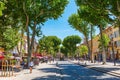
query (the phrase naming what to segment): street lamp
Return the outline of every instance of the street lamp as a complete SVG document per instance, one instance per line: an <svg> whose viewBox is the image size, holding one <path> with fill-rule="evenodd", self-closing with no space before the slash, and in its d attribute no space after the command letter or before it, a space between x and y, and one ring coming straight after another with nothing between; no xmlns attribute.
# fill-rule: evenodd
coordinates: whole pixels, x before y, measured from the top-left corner
<svg viewBox="0 0 120 80"><path fill-rule="evenodd" d="M114 62L114 66L116 66L115 56L114 47L114 42L113 37L111 38L112 48L113 58Z"/></svg>

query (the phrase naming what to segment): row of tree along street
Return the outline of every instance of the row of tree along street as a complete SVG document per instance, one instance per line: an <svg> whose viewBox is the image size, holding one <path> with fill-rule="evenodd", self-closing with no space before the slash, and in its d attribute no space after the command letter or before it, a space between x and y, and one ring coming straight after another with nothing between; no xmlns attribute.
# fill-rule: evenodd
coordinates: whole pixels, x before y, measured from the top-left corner
<svg viewBox="0 0 120 80"><path fill-rule="evenodd" d="M41 27L44 23L50 19L55 19L59 18L64 11L65 7L68 3L68 0L38 0L40 1L34 0L18 0L20 1L12 0L1 0L0 3L0 47L2 47L7 51L8 51L13 48L20 42L20 45L24 44L23 43L22 38L23 40L23 35L26 34L27 35L28 51L28 63L30 60L34 41L35 37L36 36L40 37L40 35L42 35ZM72 13L68 20L68 21L71 26L72 27L77 30L84 35L86 41L86 45L89 51L84 53L89 53L89 56L92 62L93 62L94 58L93 57L92 50L93 44L92 40L94 35L95 29L95 27L98 27L100 31L100 35L101 37L100 41L101 47L100 45L101 50L103 53L103 64L107 63L106 62L105 51L106 45L103 45L105 41L104 40L103 31L105 28L107 24L113 25L117 27L119 27L119 33L120 31L120 1L118 0L75 0L78 9L77 13L73 14ZM77 36L68 36L68 37L64 39L62 43L63 47L60 49L65 53L69 53L69 55L74 56L74 54L76 50L76 44L80 43L82 39ZM55 44L55 43L47 41L45 42L47 43L43 44L44 39L49 38L49 40L53 39L48 37L44 37L38 42L40 42L40 46L42 49L42 51L46 50L46 52L50 53L54 55L55 55L55 52L59 50L57 49L60 48L56 45L59 45L61 41L59 39L55 38L56 42L57 40L59 42ZM91 39L91 45L88 44L88 40ZM21 48L19 52L21 53L22 47ZM49 46L45 46L49 44ZM86 51L88 50L86 49L85 49Z"/></svg>
<svg viewBox="0 0 120 80"><path fill-rule="evenodd" d="M107 44L106 46L105 41L103 34L103 31L109 23L109 25L114 25L115 27L119 27L119 35L120 33L120 12L119 14L120 10L120 1L118 0L93 0L95 1L91 0L75 0L77 7L78 5L78 9L77 13L72 14L69 18L68 21L71 26L75 29L82 33L84 35L86 42L86 44L88 48L88 52L90 56L91 61L93 62L94 60L92 49L93 47L93 42L92 40L94 36L95 27L98 27L100 31L100 37L101 35L100 43L101 41L100 45L100 49L103 54L102 53L103 60L103 64L107 63L106 62L106 55L105 57L106 52L106 48ZM91 39L91 45L88 44L88 40ZM107 41L109 41L108 39Z"/></svg>
<svg viewBox="0 0 120 80"><path fill-rule="evenodd" d="M12 0L1 0L0 3L0 36L0 47L2 47L7 51L11 49L18 44L15 43L18 43L18 40L21 41L21 45L23 44L22 39L24 34L27 34L28 52L28 62L30 61L33 45L35 37L36 36L40 36L41 34L41 27L44 23L50 19L55 19L59 18L64 11L65 7L68 3L68 0L35 0L18 0L20 1ZM11 34L14 31L15 34ZM19 36L17 35L16 34L19 34ZM2 11L2 15L1 13ZM7 30L7 34L6 32ZM20 52L22 52L21 50Z"/></svg>
<svg viewBox="0 0 120 80"><path fill-rule="evenodd" d="M58 55L61 51L64 55L64 56L69 57L70 56L74 57L75 55L75 51L77 50L77 46L76 45L81 43L81 38L77 35L70 35L72 36L67 36L66 39L65 37L63 41L60 40L62 39L60 39L55 36L43 36L39 41L39 47L40 53L44 53L45 51L45 53L53 55L55 57L56 57L58 52ZM62 46L61 45L62 42Z"/></svg>

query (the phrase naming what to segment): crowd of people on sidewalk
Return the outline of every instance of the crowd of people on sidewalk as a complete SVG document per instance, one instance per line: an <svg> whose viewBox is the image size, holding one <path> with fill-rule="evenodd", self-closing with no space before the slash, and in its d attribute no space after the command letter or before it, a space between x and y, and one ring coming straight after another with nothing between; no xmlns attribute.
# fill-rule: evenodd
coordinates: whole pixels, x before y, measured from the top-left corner
<svg viewBox="0 0 120 80"><path fill-rule="evenodd" d="M26 59L22 58L20 62L21 67L22 71L24 69L28 69L29 68L31 74L32 72L32 70L34 66L38 66L41 62L42 65L42 63L46 63L50 62L50 64L52 60L54 63L54 58L51 58L45 57L40 59L38 58L31 58L29 63L28 64Z"/></svg>

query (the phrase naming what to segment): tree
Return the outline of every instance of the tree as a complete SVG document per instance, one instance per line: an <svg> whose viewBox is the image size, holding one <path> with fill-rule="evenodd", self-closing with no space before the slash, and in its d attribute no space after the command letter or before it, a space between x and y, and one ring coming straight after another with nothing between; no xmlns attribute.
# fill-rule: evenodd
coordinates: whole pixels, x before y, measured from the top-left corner
<svg viewBox="0 0 120 80"><path fill-rule="evenodd" d="M52 42L53 42L53 47L55 52L58 52L60 48L61 41L62 40L55 36L48 36L49 41Z"/></svg>
<svg viewBox="0 0 120 80"><path fill-rule="evenodd" d="M99 40L99 46L100 52L102 49L102 44L105 48L105 51L107 51L108 46L110 41L110 38L105 34L103 34L103 39L99 38L98 42ZM106 53L106 52L105 52L105 53Z"/></svg>
<svg viewBox="0 0 120 80"><path fill-rule="evenodd" d="M55 53L58 52L58 51L60 47L61 41L58 37L54 36L42 36L44 37L40 39L39 42L40 50L41 52L45 52L46 50L47 53L52 55L55 56Z"/></svg>
<svg viewBox="0 0 120 80"><path fill-rule="evenodd" d="M70 25L73 25L71 26L80 32L85 36L86 43L88 48L88 52L90 56L90 47L88 41L90 33L91 32L92 33L93 32L93 28L92 26L90 31L90 24L82 19L83 18L80 18L78 14L73 14L69 17L68 21ZM91 35L92 38L92 34ZM91 48L91 50L92 50L92 49ZM91 53L92 53L92 52L91 51Z"/></svg>
<svg viewBox="0 0 120 80"><path fill-rule="evenodd" d="M18 1L14 0L10 0L5 4L7 4L6 8L8 9L4 10L4 14L1 18L1 19L0 23L5 26L6 25L11 25L13 27L20 27L20 22L23 25L27 35L28 49L28 62L29 62L31 57L32 51L32 49L34 45L34 43L33 45L36 34L37 36L41 35L41 29L40 31L42 24L44 24L47 20L51 19L55 19L59 18L64 11L65 7L68 3L68 0L38 0L40 1L36 0L20 0Z"/></svg>
<svg viewBox="0 0 120 80"><path fill-rule="evenodd" d="M18 43L20 39L19 36L18 30L10 28L8 28L7 30L6 28L6 32L5 30L2 36L2 38L0 42L0 47L2 47L6 50L4 51L10 51L8 50L15 48L13 47L17 46Z"/></svg>
<svg viewBox="0 0 120 80"><path fill-rule="evenodd" d="M21 27L21 25L22 23L22 27L24 23L25 25L24 21L25 23L25 18L24 16L23 18L24 14L22 10L22 1L24 0L19 1L11 0L5 1L7 0L1 0L5 5L6 8L3 10L3 14L0 18L0 22L3 28L4 26L5 28L9 26L9 27L16 28Z"/></svg>
<svg viewBox="0 0 120 80"><path fill-rule="evenodd" d="M94 1L90 0L89 1L83 0L76 0L76 4L80 7L79 8L78 12L81 18L88 22L93 24L94 25L98 26L100 30L101 40L102 38L102 32L105 28L107 23L111 22L112 20L110 16L109 15L110 12L107 10L106 10L108 6L107 3L108 5L108 1L107 0L101 1L102 0L97 1L99 0ZM105 52L104 46L102 47L103 55L103 64L105 64L106 63ZM85 16L88 15L87 17Z"/></svg>
<svg viewBox="0 0 120 80"><path fill-rule="evenodd" d="M110 16L113 17L114 23L113 24L114 26L119 28L119 35L120 33L120 1L118 0L108 0L109 3L108 6L107 10L110 11L111 15L110 13Z"/></svg>
<svg viewBox="0 0 120 80"><path fill-rule="evenodd" d="M87 46L83 45L82 45L78 48L80 51L80 56L86 56L88 54L88 50Z"/></svg>
<svg viewBox="0 0 120 80"><path fill-rule="evenodd" d="M18 31L19 33L20 31L19 30L22 28L24 28L24 25L25 21L23 17L21 16L23 16L20 11L23 9L21 9L22 7L18 5L22 4L20 3L20 1L17 1L17 2L13 0L7 0L9 1L3 0L1 1L4 2L5 6L5 9L3 10L3 14L0 18L0 27L1 25L0 30L0 38L3 43L5 42L6 39L4 40L6 32L5 34L6 31L7 33L9 28L11 30L12 27L13 30L12 31L14 31L13 34L14 32L13 36L16 34L17 37L15 38L18 39L19 37L19 40L21 39L20 38L23 39L20 37L20 33L18 37ZM2 46L6 46L7 45L3 44ZM19 42L15 43L16 45L17 47L17 43ZM18 52L22 52L20 51L22 50L18 51ZM13 33L8 32L11 34ZM7 35L11 36L8 34L7 34ZM14 43L10 43L13 44L14 44ZM19 3L21 4L19 4L17 3ZM21 41L22 43L22 39Z"/></svg>
<svg viewBox="0 0 120 80"><path fill-rule="evenodd" d="M60 50L66 57L70 56L66 53L68 53L68 49L63 46L62 47L61 45Z"/></svg>
<svg viewBox="0 0 120 80"><path fill-rule="evenodd" d="M81 40L81 38L77 35L73 35L69 36L68 35L65 39L64 37L63 43L62 43L64 47L68 50L68 54L69 52L72 57L73 57L74 54L76 49L76 45L79 44L80 44Z"/></svg>
<svg viewBox="0 0 120 80"><path fill-rule="evenodd" d="M31 56L32 48L35 36L35 34L39 32L38 29L39 29L38 25L42 24L49 19L56 19L63 13L64 9L68 2L67 0L43 0L37 1L27 0L27 1L25 0L23 4L23 8L26 18L26 26L27 32L28 48L28 55L29 53L28 62L29 62ZM29 35L30 31L29 28L30 29L32 30L32 34L31 43L29 38L30 34Z"/></svg>
<svg viewBox="0 0 120 80"><path fill-rule="evenodd" d="M49 40L47 36L43 36L39 41L40 51L41 53L45 53L43 52L49 53L50 51L50 49L53 45L54 44L50 41Z"/></svg>
<svg viewBox="0 0 120 80"><path fill-rule="evenodd" d="M75 52L78 58L81 57L83 58L83 56L85 60L86 58L87 53L88 55L88 47L85 45L81 45L79 46L78 46ZM79 64L79 59L78 62Z"/></svg>

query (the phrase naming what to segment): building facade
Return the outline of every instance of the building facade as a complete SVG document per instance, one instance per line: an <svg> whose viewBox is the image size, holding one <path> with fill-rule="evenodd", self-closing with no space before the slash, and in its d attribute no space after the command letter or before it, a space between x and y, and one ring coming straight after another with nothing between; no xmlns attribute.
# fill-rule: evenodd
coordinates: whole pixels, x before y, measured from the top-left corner
<svg viewBox="0 0 120 80"><path fill-rule="evenodd" d="M113 60L113 57L114 55L116 60L120 60L120 40L119 31L118 27L114 28L113 26L109 26L111 27L107 27L104 31L103 29L103 33L107 35L110 39L110 41L107 48L106 55L106 59L109 60ZM102 57L102 53L99 49L99 42L100 34L99 34L93 38L93 44L92 53L95 59L97 56L97 60L101 55ZM89 40L89 44L91 47L91 40ZM114 54L113 52L114 49Z"/></svg>
<svg viewBox="0 0 120 80"><path fill-rule="evenodd" d="M18 44L18 45L13 48L10 52L16 54L21 54L21 56L27 55L28 53L28 47L27 40L27 36L23 36L22 40L22 44L21 45L21 40ZM32 53L35 53L37 48L38 44L35 39L34 42L32 50Z"/></svg>

